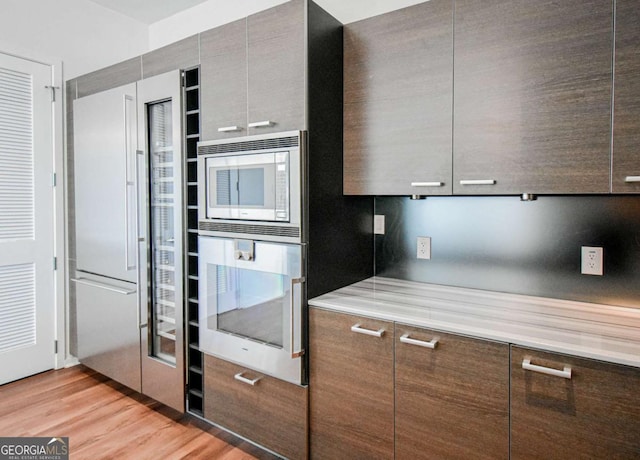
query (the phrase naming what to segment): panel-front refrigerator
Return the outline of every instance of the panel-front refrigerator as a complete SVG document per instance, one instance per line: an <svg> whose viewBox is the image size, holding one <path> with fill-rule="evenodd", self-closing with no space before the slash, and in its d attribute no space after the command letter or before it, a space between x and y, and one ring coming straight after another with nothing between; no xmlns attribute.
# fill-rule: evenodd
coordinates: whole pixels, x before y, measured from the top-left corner
<svg viewBox="0 0 640 460"><path fill-rule="evenodd" d="M184 411L182 220L182 117L180 71L175 71L74 100L74 132L76 248L77 268L75 279L78 340L78 358L84 364L171 407Z"/></svg>
<svg viewBox="0 0 640 460"><path fill-rule="evenodd" d="M74 281L76 285L77 339L77 358L84 364L137 391L141 391L140 326L138 303L137 220L136 165L137 130L136 83L127 85L74 100L74 161L75 195L76 271Z"/></svg>

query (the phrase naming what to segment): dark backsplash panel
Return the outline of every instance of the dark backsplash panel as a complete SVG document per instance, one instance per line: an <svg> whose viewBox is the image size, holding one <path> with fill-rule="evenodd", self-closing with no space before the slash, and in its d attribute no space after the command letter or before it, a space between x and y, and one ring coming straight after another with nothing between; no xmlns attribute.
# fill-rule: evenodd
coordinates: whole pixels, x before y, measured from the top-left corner
<svg viewBox="0 0 640 460"><path fill-rule="evenodd" d="M385 215L386 235L375 235L375 275L423 282L504 292L635 307L640 309L640 196L542 196L532 202L521 202L518 197L431 197L425 200L411 200L405 197L379 197L375 199L375 213ZM604 248L604 276L580 275L581 246L600 246ZM431 236L431 260L417 260L417 236Z"/></svg>

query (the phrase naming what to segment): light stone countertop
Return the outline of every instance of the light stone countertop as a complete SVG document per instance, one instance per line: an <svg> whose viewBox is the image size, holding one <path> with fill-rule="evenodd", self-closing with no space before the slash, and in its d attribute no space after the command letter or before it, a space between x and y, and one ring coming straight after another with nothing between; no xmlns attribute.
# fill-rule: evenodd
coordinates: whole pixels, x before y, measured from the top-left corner
<svg viewBox="0 0 640 460"><path fill-rule="evenodd" d="M626 365L640 367L640 309L512 294L415 282L381 277L373 277L309 300L309 305L338 312L369 317L459 334Z"/></svg>

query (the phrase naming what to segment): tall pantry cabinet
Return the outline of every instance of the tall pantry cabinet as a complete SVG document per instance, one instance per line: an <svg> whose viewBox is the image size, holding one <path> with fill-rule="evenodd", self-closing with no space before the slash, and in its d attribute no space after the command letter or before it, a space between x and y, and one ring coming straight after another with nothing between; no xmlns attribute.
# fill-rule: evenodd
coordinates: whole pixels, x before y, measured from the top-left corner
<svg viewBox="0 0 640 460"><path fill-rule="evenodd" d="M200 34L201 77L200 85L203 140L224 139L288 131L305 131L307 135L307 153L303 159L304 195L303 228L308 242L304 246L306 270L305 276L306 296L310 298L370 276L373 268L371 222L372 202L370 198L353 199L342 195L342 43L342 25L310 0L293 0ZM259 375L251 369L204 354L204 417L289 458L306 458L308 454L308 387L280 381L267 375ZM258 381L252 386L233 378L242 369ZM353 256L346 260L342 258L345 248L353 248Z"/></svg>

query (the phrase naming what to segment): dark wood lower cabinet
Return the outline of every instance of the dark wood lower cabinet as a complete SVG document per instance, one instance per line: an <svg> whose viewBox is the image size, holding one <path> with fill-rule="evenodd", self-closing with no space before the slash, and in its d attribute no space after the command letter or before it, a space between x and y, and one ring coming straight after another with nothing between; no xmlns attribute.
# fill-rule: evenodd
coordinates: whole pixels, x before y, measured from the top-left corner
<svg viewBox="0 0 640 460"><path fill-rule="evenodd" d="M312 459L392 459L394 455L393 336L393 323L312 308L309 313L310 363L310 450ZM352 332L352 326L360 326L361 332ZM381 336L367 335L362 331L370 331Z"/></svg>
<svg viewBox="0 0 640 460"><path fill-rule="evenodd" d="M385 321L310 308L310 456L319 459L545 459L640 459L640 369L441 332Z"/></svg>
<svg viewBox="0 0 640 460"><path fill-rule="evenodd" d="M563 355L543 352L512 346L511 357L511 458L515 460L524 459L640 459L640 369ZM553 369L565 372L565 367L571 370L570 378L540 373L542 369ZM525 370L522 365L524 360L528 360L535 370Z"/></svg>
<svg viewBox="0 0 640 460"><path fill-rule="evenodd" d="M308 459L308 388L299 386L249 370L243 367L205 354L205 363L204 376L205 380L204 417L209 420L290 459ZM238 380L234 377L241 373L241 377L250 380L259 379L254 386Z"/></svg>
<svg viewBox="0 0 640 460"><path fill-rule="evenodd" d="M414 327L396 324L395 339L395 459L508 459L509 453L509 345L437 332Z"/></svg>

